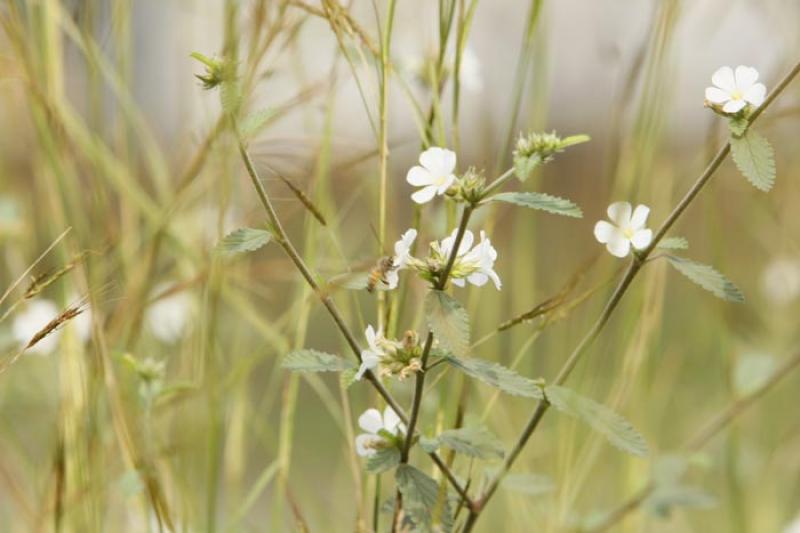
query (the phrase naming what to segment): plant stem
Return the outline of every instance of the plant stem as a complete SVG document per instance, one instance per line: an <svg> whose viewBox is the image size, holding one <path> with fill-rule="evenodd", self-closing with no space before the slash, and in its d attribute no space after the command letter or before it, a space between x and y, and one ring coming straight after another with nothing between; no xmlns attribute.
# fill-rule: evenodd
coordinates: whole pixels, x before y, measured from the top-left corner
<svg viewBox="0 0 800 533"><path fill-rule="evenodd" d="M635 255L625 275L616 288L597 321L572 353L555 378L554 383L558 385L564 383L581 358L598 336L650 254L715 173L730 152L730 144L726 143L717 153L699 177L662 224L648 247ZM512 450L507 456L501 468L490 483L484 494L475 503L475 509L471 511L464 529L465 532L471 531L483 508L496 491L504 475L509 470L540 422L551 404L545 399L540 401ZM750 117L750 123L757 119L785 88L800 71L799 61L775 87L762 104Z"/></svg>

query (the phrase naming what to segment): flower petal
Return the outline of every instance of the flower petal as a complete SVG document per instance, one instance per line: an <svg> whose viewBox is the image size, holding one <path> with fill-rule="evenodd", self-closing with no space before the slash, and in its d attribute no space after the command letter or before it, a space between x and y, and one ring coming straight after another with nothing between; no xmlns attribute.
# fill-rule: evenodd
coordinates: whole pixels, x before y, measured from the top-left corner
<svg viewBox="0 0 800 533"><path fill-rule="evenodd" d="M766 94L766 88L764 84L760 83L756 83L749 88L743 92L743 99L751 104L756 107L760 106L764 102Z"/></svg>
<svg viewBox="0 0 800 533"><path fill-rule="evenodd" d="M630 251L630 241L626 238L620 232L606 244L607 250L614 256L622 258L626 257Z"/></svg>
<svg viewBox="0 0 800 533"><path fill-rule="evenodd" d="M455 167L456 158L455 153L449 150L438 147L432 147L421 153L419 160L420 164L427 169L434 175L446 175L451 173Z"/></svg>
<svg viewBox="0 0 800 533"><path fill-rule="evenodd" d="M423 186L430 185L433 181L433 177L428 170L420 166L414 166L407 172L406 181L413 186Z"/></svg>
<svg viewBox="0 0 800 533"><path fill-rule="evenodd" d="M467 277L467 281L472 284L478 287L484 286L489 279L486 273L480 272L474 272Z"/></svg>
<svg viewBox="0 0 800 533"><path fill-rule="evenodd" d="M743 92L750 88L757 80L759 76L758 71L754 68L741 65L736 67L735 76L736 87Z"/></svg>
<svg viewBox="0 0 800 533"><path fill-rule="evenodd" d="M442 182L438 187L437 192L439 194L444 194L452 185L456 178L455 174L448 174Z"/></svg>
<svg viewBox="0 0 800 533"><path fill-rule="evenodd" d="M398 287L399 282L399 278L398 269L394 269L389 271L385 275L385 279L388 290L392 290Z"/></svg>
<svg viewBox="0 0 800 533"><path fill-rule="evenodd" d="M614 202L608 208L607 213L611 221L620 227L627 227L630 222L631 212L632 208L630 203L626 202Z"/></svg>
<svg viewBox="0 0 800 533"><path fill-rule="evenodd" d="M373 435L364 433L366 434L359 434L355 439L356 452L359 456L366 457L370 457L376 453L376 449L370 447L368 446L374 442L379 441L383 439L381 439Z"/></svg>
<svg viewBox="0 0 800 533"><path fill-rule="evenodd" d="M452 278L452 283L457 286L462 288L465 287L466 283L465 279L461 278Z"/></svg>
<svg viewBox="0 0 800 533"><path fill-rule="evenodd" d="M436 195L437 189L436 185L431 185L423 188L416 192L411 195L412 200L418 204L422 204L426 203L432 199Z"/></svg>
<svg viewBox="0 0 800 533"><path fill-rule="evenodd" d="M604 244L608 242L612 237L614 233L618 231L618 230L615 226L608 222L603 220L604 221L598 221L594 229L594 236L599 242Z"/></svg>
<svg viewBox="0 0 800 533"><path fill-rule="evenodd" d="M733 70L731 67L723 66L712 74L711 80L714 85L729 93L733 92L736 88L736 83Z"/></svg>
<svg viewBox="0 0 800 533"><path fill-rule="evenodd" d="M358 421L359 426L365 431L376 435L383 427L383 421L380 412L374 408L367 409L359 418Z"/></svg>
<svg viewBox="0 0 800 533"><path fill-rule="evenodd" d="M636 249L641 250L647 248L650 244L652 240L652 230L648 229L641 229L636 231L632 238L631 237L631 242Z"/></svg>
<svg viewBox="0 0 800 533"><path fill-rule="evenodd" d="M362 361L358 371L355 376L355 380L360 380L363 376L366 371L374 369L380 361L380 356L377 354L369 350L362 350L361 355Z"/></svg>
<svg viewBox="0 0 800 533"><path fill-rule="evenodd" d="M630 223L630 227L635 231L640 229L644 227L648 216L651 209L645 205L639 204L635 209L632 215Z"/></svg>
<svg viewBox="0 0 800 533"><path fill-rule="evenodd" d="M735 113L739 111L744 108L747 104L746 100L740 99L738 100L731 100L726 103L722 108L723 112L728 113Z"/></svg>
<svg viewBox="0 0 800 533"><path fill-rule="evenodd" d="M502 283L497 273L493 270L488 270L487 273L492 280L497 290L501 290L502 286Z"/></svg>
<svg viewBox="0 0 800 533"><path fill-rule="evenodd" d="M401 425L401 421L399 417L393 409L389 406L387 406L384 411L383 416L383 428L391 433L396 435L398 427Z"/></svg>
<svg viewBox="0 0 800 533"><path fill-rule="evenodd" d="M708 87L705 91L705 99L712 103L719 104L723 104L732 98L728 93L723 90L716 87Z"/></svg>

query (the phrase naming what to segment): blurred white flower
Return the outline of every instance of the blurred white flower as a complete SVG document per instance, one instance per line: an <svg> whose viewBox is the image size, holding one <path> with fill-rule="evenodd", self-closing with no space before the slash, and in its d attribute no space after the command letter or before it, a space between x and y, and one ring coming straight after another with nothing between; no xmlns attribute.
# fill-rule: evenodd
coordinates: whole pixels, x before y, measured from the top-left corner
<svg viewBox="0 0 800 533"><path fill-rule="evenodd" d="M393 267L386 274L385 278L389 289L393 289L397 287L399 280L398 272L408 266L409 262L413 259L410 253L411 248L418 232L414 229L408 229L394 245Z"/></svg>
<svg viewBox="0 0 800 533"><path fill-rule="evenodd" d="M713 104L722 105L722 111L726 113L736 113L746 107L748 103L756 107L760 106L764 101L766 93L766 87L761 83L756 83L759 75L755 68L740 65L736 67L735 71L730 67L724 66L715 71L711 78L713 86L705 89L705 99Z"/></svg>
<svg viewBox="0 0 800 533"><path fill-rule="evenodd" d="M607 213L609 218L614 224L604 221L597 222L594 229L594 235L599 242L606 245L607 250L614 256L622 258L627 256L630 252L631 245L638 250L644 249L652 242L652 230L645 228L646 221L650 210L646 205L638 205L633 212L630 202L614 202L608 208Z"/></svg>
<svg viewBox="0 0 800 533"><path fill-rule="evenodd" d="M189 293L181 291L158 299L148 307L145 318L146 324L155 337L166 343L172 343L182 336L192 310L192 302ZM165 284L160 284L153 292L155 296L162 294L169 287Z"/></svg>
<svg viewBox="0 0 800 533"><path fill-rule="evenodd" d="M450 276L454 285L464 287L467 282L479 287L485 285L488 280L492 280L496 288L500 290L502 285L499 277L493 268L497 257L497 252L482 230L480 234L481 240L473 249L474 236L471 231L466 230L462 238ZM451 254L455 241L457 230L453 230L451 235L442 240L437 246L442 259L446 262Z"/></svg>
<svg viewBox="0 0 800 533"><path fill-rule="evenodd" d="M46 299L31 300L22 311L16 314L12 326L12 331L14 339L23 346L27 345L43 328L60 314L59 308L51 301ZM35 345L28 349L28 352L40 355L46 355L52 352L57 346L61 333L61 329L56 329L40 340Z"/></svg>
<svg viewBox="0 0 800 533"><path fill-rule="evenodd" d="M467 47L462 51L459 79L461 85L470 92L477 93L481 93L483 89L483 81L480 60L474 51L471 48Z"/></svg>
<svg viewBox="0 0 800 533"><path fill-rule="evenodd" d="M405 431L405 427L398 416L391 407L387 406L382 416L377 409L371 408L366 411L359 417L358 421L359 425L366 433L359 434L355 439L356 451L359 456L368 457L375 454L378 448L389 446L391 443L380 433L385 432L392 436L396 436L400 433Z"/></svg>
<svg viewBox="0 0 800 533"><path fill-rule="evenodd" d="M789 303L796 299L800 294L800 260L793 258L782 258L774 260L767 265L762 274L761 283L764 295L771 301L776 304L784 305Z"/></svg>
<svg viewBox="0 0 800 533"><path fill-rule="evenodd" d="M368 325L365 332L365 336L368 344L368 348L361 351L361 364L355 378L359 381L367 370L372 370L377 367L382 358L386 355L384 349L378 344L383 338L382 328L375 331L372 325Z"/></svg>
<svg viewBox="0 0 800 533"><path fill-rule="evenodd" d="M423 188L410 195L413 201L420 204L428 202L436 195L443 195L456 179L454 172L456 164L456 154L448 149L433 147L423 152L419 158L420 166L413 166L407 174L406 180L409 184Z"/></svg>

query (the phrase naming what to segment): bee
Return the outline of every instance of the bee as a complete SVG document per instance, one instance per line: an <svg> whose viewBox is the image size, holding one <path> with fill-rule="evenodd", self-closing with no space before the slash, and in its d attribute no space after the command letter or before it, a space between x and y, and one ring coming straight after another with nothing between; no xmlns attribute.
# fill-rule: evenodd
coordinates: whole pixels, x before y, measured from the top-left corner
<svg viewBox="0 0 800 533"><path fill-rule="evenodd" d="M386 276L394 267L394 257L390 256L384 256L379 259L374 267L369 273L366 286L366 290L371 293L374 291L379 282L387 284Z"/></svg>

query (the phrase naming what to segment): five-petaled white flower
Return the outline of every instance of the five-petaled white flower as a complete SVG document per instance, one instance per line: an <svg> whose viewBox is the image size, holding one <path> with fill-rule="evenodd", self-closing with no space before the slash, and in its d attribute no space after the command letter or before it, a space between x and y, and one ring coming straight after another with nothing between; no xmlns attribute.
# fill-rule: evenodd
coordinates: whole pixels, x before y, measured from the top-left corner
<svg viewBox="0 0 800 533"><path fill-rule="evenodd" d="M499 277L493 268L497 256L497 252L482 230L480 234L481 240L473 249L474 236L471 231L466 230L462 238L451 274L453 284L463 288L467 282L477 286L483 286L490 278L499 291L502 285ZM455 241L457 230L454 230L451 235L442 240L438 247L445 261L450 258Z"/></svg>
<svg viewBox="0 0 800 533"><path fill-rule="evenodd" d="M411 247L417 235L416 229L408 229L394 245L393 267L385 274L385 279L389 289L393 289L397 287L399 280L398 272L408 266L409 262L413 259L410 253Z"/></svg>
<svg viewBox="0 0 800 533"><path fill-rule="evenodd" d="M367 340L368 345L367 349L362 350L361 355L361 364L355 378L359 381L367 370L371 370L377 367L381 360L386 354L384 350L379 344L383 337L382 328L375 331L372 325L368 325L365 332L365 336Z"/></svg>
<svg viewBox="0 0 800 533"><path fill-rule="evenodd" d="M760 106L764 101L766 93L766 87L761 83L756 82L759 76L758 71L754 68L740 65L736 67L735 71L730 67L724 66L715 71L711 79L714 86L706 88L705 95L706 100L714 104L722 105L722 111L726 113L736 113L750 104L756 107Z"/></svg>
<svg viewBox="0 0 800 533"><path fill-rule="evenodd" d="M355 439L356 451L359 456L368 457L375 454L378 448L390 446L391 444L382 433L384 432L393 437L405 432L405 427L402 423L399 417L391 407L387 406L382 416L377 409L371 408L365 411L358 419L358 424L366 433L359 434Z"/></svg>
<svg viewBox="0 0 800 533"><path fill-rule="evenodd" d="M410 185L424 187L411 195L412 200L419 204L427 203L436 195L443 195L456 179L454 172L456 164L456 154L448 149L433 147L423 152L419 158L420 166L413 166L407 174L406 180Z"/></svg>
<svg viewBox="0 0 800 533"><path fill-rule="evenodd" d="M629 254L631 245L638 250L646 248L652 240L652 230L645 228L646 221L650 210L646 205L638 205L633 212L630 202L615 202L609 206L607 211L609 219L615 224L604 221L597 222L594 229L594 235L599 242L606 245L607 250L613 255L620 258L625 257Z"/></svg>

